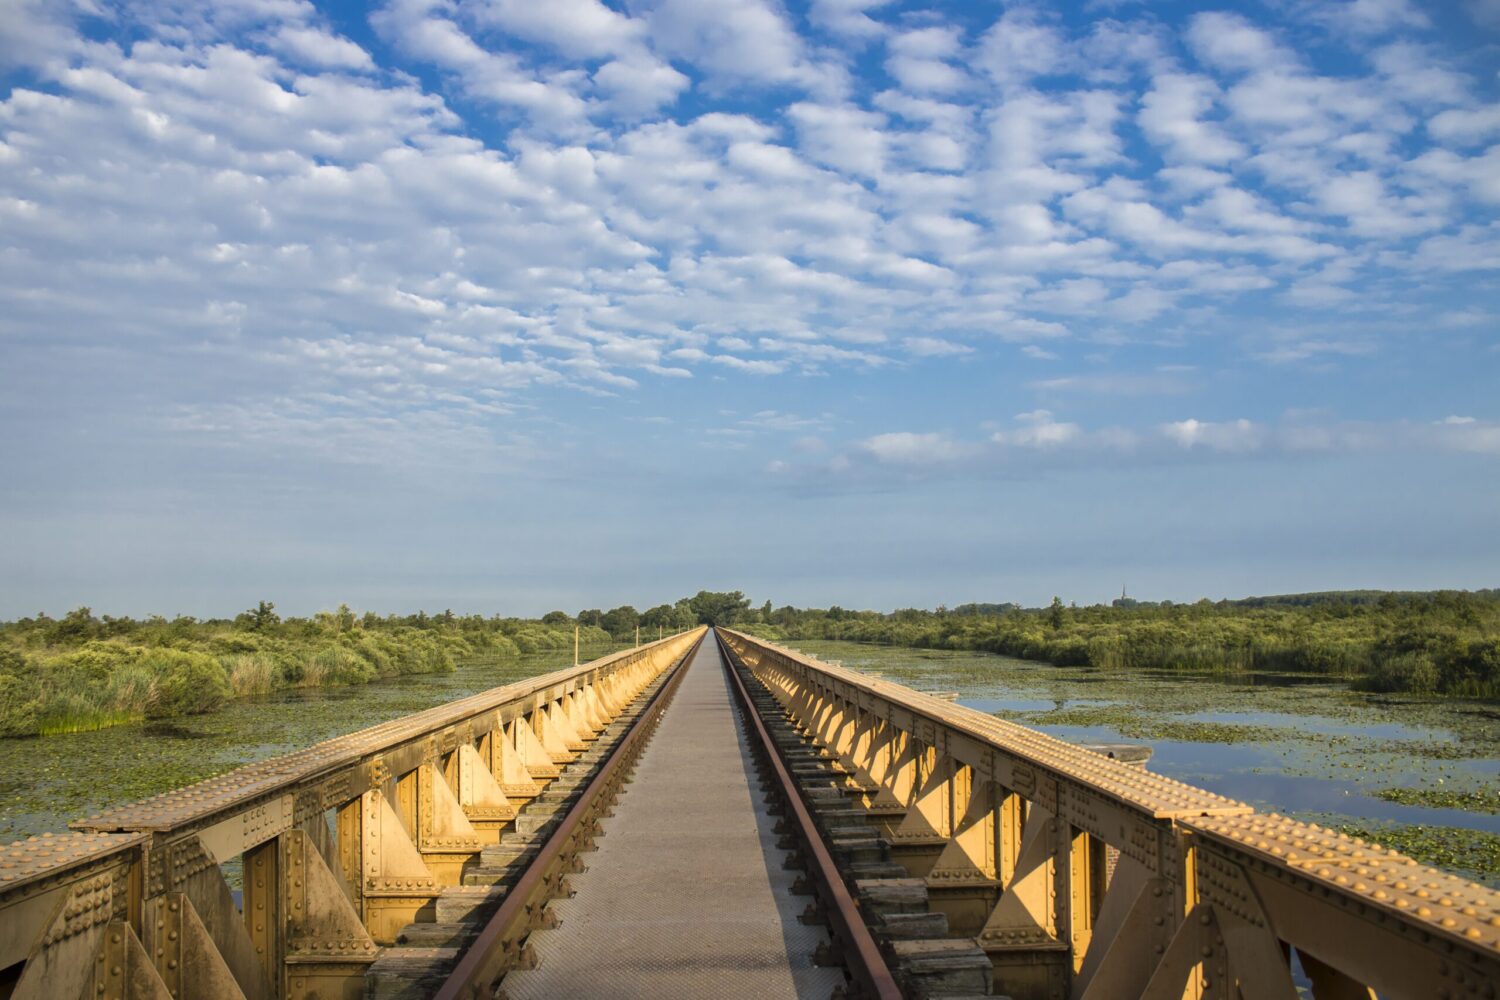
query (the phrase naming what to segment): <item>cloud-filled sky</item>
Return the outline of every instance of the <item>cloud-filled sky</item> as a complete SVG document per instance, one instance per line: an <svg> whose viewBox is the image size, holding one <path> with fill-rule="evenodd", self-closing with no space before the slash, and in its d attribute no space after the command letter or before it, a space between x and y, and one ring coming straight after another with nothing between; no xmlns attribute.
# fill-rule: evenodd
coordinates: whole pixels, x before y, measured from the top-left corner
<svg viewBox="0 0 1500 1000"><path fill-rule="evenodd" d="M436 0L0 0L0 617L90 604L97 612L226 614L266 597L291 612L333 605L523 612L669 600L701 588L742 588L758 601L879 607L1007 600L1216 597L1337 587L1500 586L1500 0L1305 0L924 4L885 0Z"/></svg>

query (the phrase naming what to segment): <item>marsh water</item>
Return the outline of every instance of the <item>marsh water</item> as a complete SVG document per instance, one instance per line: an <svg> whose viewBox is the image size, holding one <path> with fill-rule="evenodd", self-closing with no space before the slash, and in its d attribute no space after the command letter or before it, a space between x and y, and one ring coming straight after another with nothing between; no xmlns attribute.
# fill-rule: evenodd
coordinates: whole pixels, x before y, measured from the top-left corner
<svg viewBox="0 0 1500 1000"><path fill-rule="evenodd" d="M1225 676L1163 671L1110 672L1086 667L1059 667L995 655L820 641L787 642L805 653L924 690L957 692L959 703L1074 741L1130 741L1152 746L1151 770L1269 810L1325 825L1356 827L1424 860L1500 886L1500 813L1397 803L1376 796L1384 789L1488 795L1491 809L1500 786L1500 704L1370 695L1319 675L1260 674Z"/></svg>
<svg viewBox="0 0 1500 1000"><path fill-rule="evenodd" d="M494 661L463 663L453 673L404 677L353 686L297 689L235 700L215 714L147 724L134 724L90 732L21 739L0 739L0 842L65 828L67 823L114 804L132 801L201 780L255 761L305 748L311 744L497 686L571 665L572 649ZM589 657L604 655L608 650L592 649Z"/></svg>
<svg viewBox="0 0 1500 1000"><path fill-rule="evenodd" d="M958 692L960 703L1073 740L1127 740L1153 746L1152 770L1269 809L1325 824L1347 824L1393 836L1392 846L1491 883L1500 885L1500 813L1393 803L1375 795L1388 789L1494 793L1500 786L1500 704L1371 696L1322 677L1277 675L1215 676L1146 671L1126 674L1021 661L991 654L805 641L790 643L810 654L926 690ZM0 743L0 842L67 826L67 822L116 803L138 799L472 693L567 665L572 656L549 652L504 661L464 663L452 674L408 677L344 688L305 689L237 700L215 715Z"/></svg>

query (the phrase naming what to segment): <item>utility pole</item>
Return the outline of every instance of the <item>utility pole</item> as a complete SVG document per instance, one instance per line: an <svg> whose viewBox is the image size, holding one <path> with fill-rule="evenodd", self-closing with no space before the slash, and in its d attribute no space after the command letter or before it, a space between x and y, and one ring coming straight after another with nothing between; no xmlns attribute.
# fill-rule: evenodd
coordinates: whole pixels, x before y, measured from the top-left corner
<svg viewBox="0 0 1500 1000"><path fill-rule="evenodd" d="M575 625L575 638L574 659L573 664L575 667L579 665L579 626Z"/></svg>
<svg viewBox="0 0 1500 1000"><path fill-rule="evenodd" d="M640 645L640 627L638 623L635 630L635 644L638 648Z"/></svg>

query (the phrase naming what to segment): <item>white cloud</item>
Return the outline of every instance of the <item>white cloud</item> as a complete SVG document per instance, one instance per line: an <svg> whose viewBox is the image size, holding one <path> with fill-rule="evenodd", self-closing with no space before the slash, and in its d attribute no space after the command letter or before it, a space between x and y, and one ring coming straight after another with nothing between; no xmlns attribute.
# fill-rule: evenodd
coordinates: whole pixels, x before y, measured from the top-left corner
<svg viewBox="0 0 1500 1000"><path fill-rule="evenodd" d="M807 63L804 44L777 4L764 0L656 0L643 8L641 16L647 21L654 47L663 54L687 60L722 86L745 81L761 83L815 86L823 82L822 76Z"/></svg>
<svg viewBox="0 0 1500 1000"><path fill-rule="evenodd" d="M1202 117L1213 108L1219 89L1208 77L1168 72L1153 79L1153 88L1143 98L1139 119L1146 134L1168 150L1172 159L1202 164L1225 164L1244 156L1244 147L1226 136L1220 127Z"/></svg>
<svg viewBox="0 0 1500 1000"><path fill-rule="evenodd" d="M1292 61L1289 55L1270 34L1236 13L1210 12L1192 16L1186 38L1202 61L1219 69L1230 71L1253 71L1283 66Z"/></svg>
<svg viewBox="0 0 1500 1000"><path fill-rule="evenodd" d="M1471 109L1463 108L1453 108L1440 112L1426 123L1428 133L1440 141L1464 144L1475 144L1500 134L1500 103Z"/></svg>
<svg viewBox="0 0 1500 1000"><path fill-rule="evenodd" d="M593 75L594 82L605 97L610 108L628 117L643 116L672 103L690 85L687 77L665 62L647 58L623 58L612 60L599 68Z"/></svg>
<svg viewBox="0 0 1500 1000"><path fill-rule="evenodd" d="M1202 447L1212 451L1237 452L1257 451L1265 445L1266 433L1264 428L1244 418L1222 423L1200 421L1190 418L1162 425L1161 431L1166 438L1184 448Z"/></svg>
<svg viewBox="0 0 1500 1000"><path fill-rule="evenodd" d="M961 43L958 29L951 27L926 27L903 32L887 38L887 69L905 89L919 93L947 94L962 89L968 82L967 75L953 62L960 54Z"/></svg>
<svg viewBox="0 0 1500 1000"><path fill-rule="evenodd" d="M875 178L883 174L889 141L885 130L887 121L884 115L851 106L832 106L809 103L797 103L788 108L788 116L797 128L800 148L817 162L861 176Z"/></svg>
<svg viewBox="0 0 1500 1000"><path fill-rule="evenodd" d="M318 67L361 70L372 69L374 64L368 52L353 42L320 29L308 27L283 26L274 37L275 47L302 63Z"/></svg>
<svg viewBox="0 0 1500 1000"><path fill-rule="evenodd" d="M921 336L906 338L901 343L908 353L920 357L948 357L959 356L973 353L973 349L969 346L938 338Z"/></svg>
<svg viewBox="0 0 1500 1000"><path fill-rule="evenodd" d="M1361 35L1378 35L1400 28L1424 28L1430 25L1429 19L1409 0L1329 0L1313 7L1311 11L1313 18L1339 30Z"/></svg>
<svg viewBox="0 0 1500 1000"><path fill-rule="evenodd" d="M864 42L880 37L888 30L885 25L871 16L872 12L878 13L880 8L888 6L893 0L812 0L809 10L809 19L815 25L843 38L857 42Z"/></svg>
<svg viewBox="0 0 1500 1000"><path fill-rule="evenodd" d="M1378 329L1301 329L1301 309L1357 326L1373 315L1470 314L1473 276L1499 267L1500 150L1489 147L1500 127L1468 69L1436 42L1387 41L1326 76L1294 32L1236 15L1200 14L1183 30L1129 13L1079 29L1017 6L980 31L936 12L910 19L883 2L819 0L805 21L772 0L523 3L392 0L371 16L387 47L369 51L333 32L309 3L182 3L111 6L123 28L109 44L78 35L74 7L13 4L0 51L26 51L36 86L16 85L0 105L0 287L9 342L83 343L92 330L129 352L159 336L183 359L214 355L303 392L378 392L487 418L534 384L610 393L691 374L802 375L899 363L962 364L987 337L1020 344L1023 359L1058 360L1037 341L1068 336L1115 346L1148 341L1166 357L1191 354L1200 331L1213 331L1239 358L1320 365L1383 348L1392 338ZM1110 371L1102 368L1033 383L1039 393L1170 394L1193 384L1183 373ZM1260 330L1228 322L1239 305L1268 313Z"/></svg>
<svg viewBox="0 0 1500 1000"><path fill-rule="evenodd" d="M1063 38L1056 29L1037 20L1027 9L1019 7L1006 12L985 33L978 46L977 64L1001 85L1018 85L1038 76L1068 71L1073 65Z"/></svg>
<svg viewBox="0 0 1500 1000"><path fill-rule="evenodd" d="M947 435L940 433L891 432L873 436L861 442L858 447L861 451L882 464L898 466L923 466L949 462L962 457L968 450L952 441Z"/></svg>
<svg viewBox="0 0 1500 1000"><path fill-rule="evenodd" d="M1075 423L1055 421L1052 411L1041 409L1016 415L1015 419L1021 426L1008 431L996 431L990 439L997 444L1023 448L1048 449L1063 447L1078 442L1082 436L1081 428Z"/></svg>
<svg viewBox="0 0 1500 1000"><path fill-rule="evenodd" d="M544 4L515 0L485 0L468 7L478 23L497 27L514 36L550 45L566 55L583 58L601 58L635 53L644 43L646 32L645 25L610 8L597 0L549 0Z"/></svg>
<svg viewBox="0 0 1500 1000"><path fill-rule="evenodd" d="M1316 413L1287 413L1280 422L1260 422L1243 418L1220 421L1187 418L1147 427L1102 426L1090 429L1076 423L1057 420L1053 412L1043 409L1017 414L1011 426L973 440L941 432L893 432L859 440L830 459L819 458L806 467L782 460L780 472L842 480L871 479L886 469L904 478L927 476L987 476L1000 469L1009 477L1047 469L1104 465L1152 465L1251 460L1273 457L1313 458L1336 454L1441 452L1500 455L1500 423L1456 416L1424 424L1400 419L1381 423L1318 421ZM823 441L810 454L823 452Z"/></svg>

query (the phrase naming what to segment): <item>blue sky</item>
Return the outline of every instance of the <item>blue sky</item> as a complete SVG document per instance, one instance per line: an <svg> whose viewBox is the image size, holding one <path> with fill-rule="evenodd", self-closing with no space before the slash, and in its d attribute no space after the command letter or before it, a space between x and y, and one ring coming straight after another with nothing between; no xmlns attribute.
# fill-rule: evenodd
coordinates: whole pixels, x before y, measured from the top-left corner
<svg viewBox="0 0 1500 1000"><path fill-rule="evenodd" d="M266 597L291 612L334 605L520 612L667 601L700 588L742 588L759 602L878 607L985 601L1105 600L1118 593L1184 599L1336 588L1500 586L1500 75L1500 0L1269 0L1247 3L916 4L873 0L396 0L383 4L255 0L0 0L0 616L92 605L98 612L226 614Z"/></svg>

